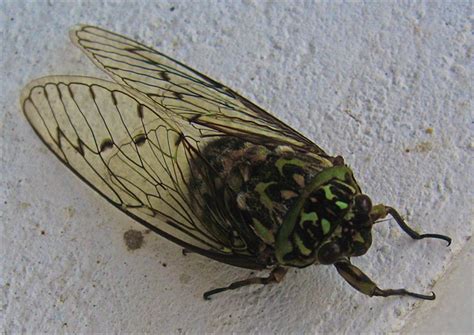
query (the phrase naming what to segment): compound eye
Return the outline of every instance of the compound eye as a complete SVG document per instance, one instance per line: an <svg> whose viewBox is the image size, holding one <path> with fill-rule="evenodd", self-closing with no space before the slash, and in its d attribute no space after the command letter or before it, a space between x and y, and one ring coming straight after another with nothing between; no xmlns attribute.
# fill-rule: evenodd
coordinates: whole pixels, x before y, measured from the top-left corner
<svg viewBox="0 0 474 335"><path fill-rule="evenodd" d="M370 199L367 195L363 194L360 194L355 197L355 206L358 212L362 214L369 214L372 208L372 204Z"/></svg>
<svg viewBox="0 0 474 335"><path fill-rule="evenodd" d="M337 261L340 257L341 255L341 251L340 247L337 243L333 242L331 242L326 244L321 247L318 253L318 258L320 263L328 265L328 264L332 264Z"/></svg>

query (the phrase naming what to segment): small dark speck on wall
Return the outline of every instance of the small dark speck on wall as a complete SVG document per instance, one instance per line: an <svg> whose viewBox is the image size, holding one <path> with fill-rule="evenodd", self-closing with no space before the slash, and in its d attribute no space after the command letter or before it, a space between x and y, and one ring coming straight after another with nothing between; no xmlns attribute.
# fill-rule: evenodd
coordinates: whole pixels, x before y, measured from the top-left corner
<svg viewBox="0 0 474 335"><path fill-rule="evenodd" d="M144 239L142 232L132 229L130 229L124 233L123 237L128 250L135 250L139 249L143 245Z"/></svg>

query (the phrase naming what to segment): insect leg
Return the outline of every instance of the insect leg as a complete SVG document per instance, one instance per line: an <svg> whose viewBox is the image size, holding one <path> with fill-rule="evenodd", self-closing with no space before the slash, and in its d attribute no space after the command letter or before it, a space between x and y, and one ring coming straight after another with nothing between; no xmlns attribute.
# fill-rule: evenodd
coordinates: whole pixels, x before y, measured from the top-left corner
<svg viewBox="0 0 474 335"><path fill-rule="evenodd" d="M233 283L226 287L214 289L209 291L205 292L203 296L205 300L210 300L210 296L225 291L229 290L233 290L241 287L256 284L261 284L266 285L272 283L278 283L282 281L286 273L287 273L288 269L281 267L277 267L271 271L268 277L252 277L245 280L238 281Z"/></svg>
<svg viewBox="0 0 474 335"><path fill-rule="evenodd" d="M451 243L451 238L447 236L439 234L420 234L412 229L412 228L408 226L401 216L394 208L382 205L377 205L372 208L371 216L376 219L382 218L389 214L393 217L402 230L406 233L412 238L417 240L427 238L434 238L441 239L447 242L449 247Z"/></svg>
<svg viewBox="0 0 474 335"><path fill-rule="evenodd" d="M380 296L384 297L396 295L405 295L421 299L430 300L434 300L436 296L432 291L432 295L426 295L410 292L405 289L381 289L365 274L357 267L351 264L349 260L344 260L346 261L341 261L334 264L339 274L353 287L360 292L369 296Z"/></svg>

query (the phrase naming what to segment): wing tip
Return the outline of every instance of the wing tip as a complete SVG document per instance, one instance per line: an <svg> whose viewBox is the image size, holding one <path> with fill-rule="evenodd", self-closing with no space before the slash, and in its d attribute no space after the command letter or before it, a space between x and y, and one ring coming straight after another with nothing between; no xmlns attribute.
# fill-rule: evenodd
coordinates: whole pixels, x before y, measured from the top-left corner
<svg viewBox="0 0 474 335"><path fill-rule="evenodd" d="M24 107L25 102L31 98L32 90L36 87L43 86L47 83L53 81L58 76L42 76L44 77L37 78L30 81L22 88L19 96L20 106L24 114L26 115L26 111Z"/></svg>
<svg viewBox="0 0 474 335"><path fill-rule="evenodd" d="M35 87L43 86L46 83L51 80L54 76L47 76L43 77L37 78L27 83L21 90L19 97L20 108L22 111L24 115L30 123L31 123L28 110L25 106L26 102L31 99L32 92Z"/></svg>
<svg viewBox="0 0 474 335"><path fill-rule="evenodd" d="M77 33L83 31L87 28L89 27L93 27L93 26L86 24L85 24L80 23L73 26L69 29L69 36L71 40L74 44L79 46Z"/></svg>
<svg viewBox="0 0 474 335"><path fill-rule="evenodd" d="M80 46L78 33L82 32L86 32L92 33L93 31L104 33L110 33L109 31L103 28L93 25L80 23L73 26L69 29L69 36L72 42L77 45Z"/></svg>

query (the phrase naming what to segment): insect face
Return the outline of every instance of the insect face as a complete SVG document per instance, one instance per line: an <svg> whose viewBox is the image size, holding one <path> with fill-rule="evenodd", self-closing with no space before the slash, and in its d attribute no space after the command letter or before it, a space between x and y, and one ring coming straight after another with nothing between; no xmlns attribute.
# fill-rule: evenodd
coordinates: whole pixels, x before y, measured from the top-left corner
<svg viewBox="0 0 474 335"><path fill-rule="evenodd" d="M300 201L296 201L294 207L290 212L294 211L293 216L289 215L279 233L281 244L277 245L277 253L282 261L293 266L303 267L315 263L332 264L342 258L363 255L371 245L371 229L373 220L370 214L372 207L369 197L361 193L360 189L347 166L339 165L326 170L324 174L316 176L301 194ZM294 229L287 236L287 229Z"/></svg>
<svg viewBox="0 0 474 335"><path fill-rule="evenodd" d="M373 222L370 216L371 203L369 198L363 194L356 194L348 204L343 217L333 223L335 227L330 237L320 245L318 252L318 261L322 264L332 264L343 258L363 255L367 252L371 245L372 241L371 231ZM360 207L362 201L363 207Z"/></svg>

